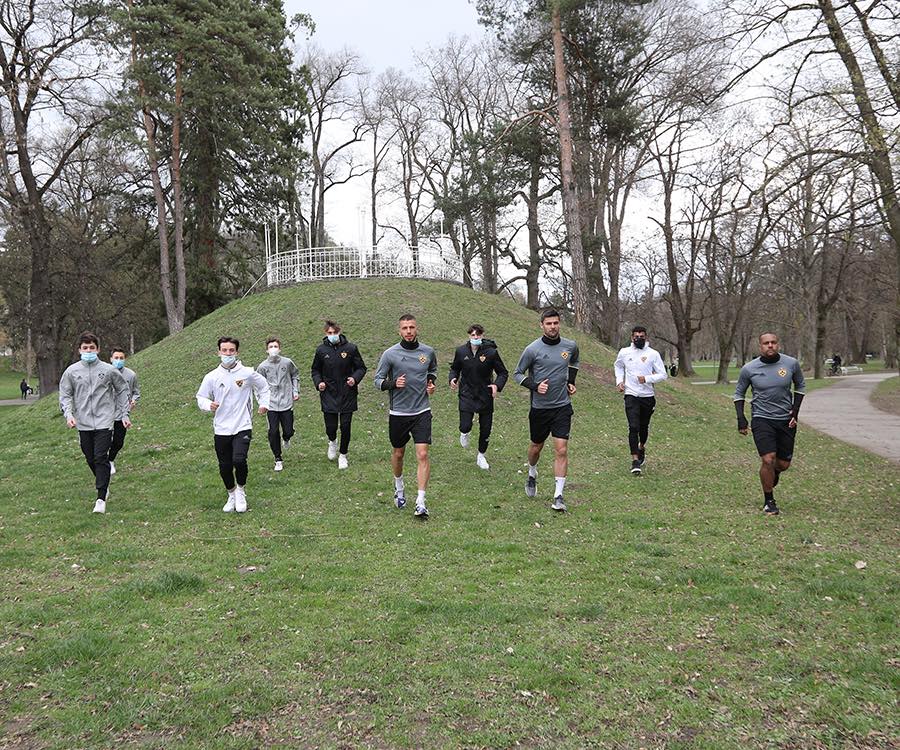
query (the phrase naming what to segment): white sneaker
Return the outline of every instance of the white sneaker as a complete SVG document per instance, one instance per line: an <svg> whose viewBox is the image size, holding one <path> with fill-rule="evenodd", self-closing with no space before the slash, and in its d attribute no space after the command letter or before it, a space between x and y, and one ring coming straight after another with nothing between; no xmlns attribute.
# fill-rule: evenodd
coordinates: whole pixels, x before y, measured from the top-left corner
<svg viewBox="0 0 900 750"><path fill-rule="evenodd" d="M235 491L228 492L228 500L222 508L223 512L230 513L235 511L235 506L236 502Z"/></svg>
<svg viewBox="0 0 900 750"><path fill-rule="evenodd" d="M479 468L487 471L490 467L487 461L486 462L486 458L483 453L478 453L476 459L476 463Z"/></svg>
<svg viewBox="0 0 900 750"><path fill-rule="evenodd" d="M102 499L97 498L95 505L93 509L93 513L97 513L104 514L106 509L106 502Z"/></svg>
<svg viewBox="0 0 900 750"><path fill-rule="evenodd" d="M459 441L461 446L464 448L468 448L469 444L469 433L460 433Z"/></svg>
<svg viewBox="0 0 900 750"><path fill-rule="evenodd" d="M116 474L116 470L115 465L113 461L110 461L110 474L111 476Z"/></svg>
<svg viewBox="0 0 900 750"><path fill-rule="evenodd" d="M276 460L274 466L274 470L275 472L279 472L283 470L283 461L279 460Z"/></svg>
<svg viewBox="0 0 900 750"><path fill-rule="evenodd" d="M244 488L240 486L236 486L234 496L235 494L235 511L239 513L243 513L247 511L247 502Z"/></svg>
<svg viewBox="0 0 900 750"><path fill-rule="evenodd" d="M338 457L338 469L348 469L348 460L346 455L340 454Z"/></svg>
<svg viewBox="0 0 900 750"><path fill-rule="evenodd" d="M338 454L338 447L336 441L329 441L327 455L328 460L335 460Z"/></svg>

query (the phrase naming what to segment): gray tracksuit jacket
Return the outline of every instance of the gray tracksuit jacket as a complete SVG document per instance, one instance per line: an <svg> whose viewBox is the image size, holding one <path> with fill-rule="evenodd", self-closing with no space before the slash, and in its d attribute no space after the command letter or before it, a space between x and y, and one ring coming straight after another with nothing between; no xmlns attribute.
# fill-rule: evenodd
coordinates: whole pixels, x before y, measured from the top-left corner
<svg viewBox="0 0 900 750"><path fill-rule="evenodd" d="M527 346L521 356L514 373L515 381L531 390L531 408L536 409L547 409L563 407L571 403L567 387L568 382L574 383L576 373L580 365L578 344L573 340L561 337L555 341L550 340L543 336ZM549 380L547 394L540 394L536 388L544 380Z"/></svg>
<svg viewBox="0 0 900 750"><path fill-rule="evenodd" d="M389 392L391 415L408 416L420 414L430 410L430 402L426 390L428 380L435 381L437 376L437 363L435 351L432 347L418 342L415 348L404 347L402 342L391 347L382 354L374 378L375 387ZM406 384L404 388L396 388L395 382L402 374L406 374Z"/></svg>
<svg viewBox="0 0 900 750"><path fill-rule="evenodd" d="M136 372L126 366L119 371L129 388L129 412L131 409L131 402L137 403L140 399L141 393Z"/></svg>
<svg viewBox="0 0 900 750"><path fill-rule="evenodd" d="M79 361L69 366L62 375L59 386L59 400L60 408L66 419L75 418L78 431L112 430L115 421L125 419L128 414L130 389L126 381L114 366L100 360L90 363Z"/></svg>
<svg viewBox="0 0 900 750"><path fill-rule="evenodd" d="M294 398L299 392L299 372L296 366L290 358L279 355L274 358L268 358L259 364L255 370L265 377L269 387L270 411L286 411L292 409Z"/></svg>

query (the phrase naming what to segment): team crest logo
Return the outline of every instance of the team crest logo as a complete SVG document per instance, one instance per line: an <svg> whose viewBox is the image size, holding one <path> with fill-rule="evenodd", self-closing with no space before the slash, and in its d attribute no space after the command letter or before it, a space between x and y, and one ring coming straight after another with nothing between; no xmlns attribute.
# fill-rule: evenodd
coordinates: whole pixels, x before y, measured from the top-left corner
<svg viewBox="0 0 900 750"><path fill-rule="evenodd" d="M347 353L348 352L341 352L341 358L345 358L344 359L348 356Z"/></svg>
<svg viewBox="0 0 900 750"><path fill-rule="evenodd" d="M782 368L778 370L778 375L781 377L785 377L787 374L787 370L784 368Z"/></svg>
<svg viewBox="0 0 900 750"><path fill-rule="evenodd" d="M235 381L237 386L240 387L242 387L244 380L242 379Z"/></svg>
<svg viewBox="0 0 900 750"><path fill-rule="evenodd" d="M425 364L427 361L427 359L425 355L420 355L418 359L420 363Z"/></svg>
<svg viewBox="0 0 900 750"><path fill-rule="evenodd" d="M481 355L479 358L479 359L481 362L485 362L486 361L486 357L485 355Z"/></svg>
<svg viewBox="0 0 900 750"><path fill-rule="evenodd" d="M642 356L641 358L641 362L645 362L647 361L647 357L646 356Z"/></svg>
<svg viewBox="0 0 900 750"><path fill-rule="evenodd" d="M561 352L561 357L564 359L568 359L569 357L569 353L568 351L565 351Z"/></svg>

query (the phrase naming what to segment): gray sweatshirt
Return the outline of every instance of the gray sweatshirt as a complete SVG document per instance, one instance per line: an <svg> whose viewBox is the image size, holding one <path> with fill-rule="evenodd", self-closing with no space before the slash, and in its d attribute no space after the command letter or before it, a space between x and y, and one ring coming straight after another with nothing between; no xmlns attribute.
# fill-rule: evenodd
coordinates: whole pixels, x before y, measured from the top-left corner
<svg viewBox="0 0 900 750"><path fill-rule="evenodd" d="M567 387L570 381L569 372L570 367L574 371L579 368L579 351L577 343L573 340L560 337L556 343L547 343L547 339L543 336L527 346L521 356L514 373L516 382L531 389L531 407L535 409L547 409L563 407L571 403ZM537 386L544 380L549 380L549 386L546 394L537 393Z"/></svg>
<svg viewBox="0 0 900 750"><path fill-rule="evenodd" d="M75 418L78 431L113 430L114 422L127 417L128 413L130 391L127 382L113 365L98 360L92 363L76 362L68 367L62 375L59 386L59 400L60 408L66 419Z"/></svg>
<svg viewBox="0 0 900 750"><path fill-rule="evenodd" d="M805 388L805 382L799 362L794 358L780 353L779 359L773 363L765 363L758 357L742 367L736 387L734 401L743 401L749 387L753 390L751 413L753 417L781 421L791 420L793 404L792 385L795 392L803 395Z"/></svg>
<svg viewBox="0 0 900 750"><path fill-rule="evenodd" d="M437 376L437 363L434 348L421 343L414 349L406 349L399 342L385 351L381 357L374 378L375 387L389 392L391 415L408 416L420 414L430 410L430 404L426 389L429 380L434 381ZM395 382L402 374L406 374L406 384L404 388L396 388Z"/></svg>
<svg viewBox="0 0 900 750"><path fill-rule="evenodd" d="M141 394L137 376L135 372L126 366L119 371L129 388L129 412L131 409L131 403L136 403L139 401Z"/></svg>
<svg viewBox="0 0 900 750"><path fill-rule="evenodd" d="M299 373L297 368L290 358L279 355L274 358L268 358L257 366L256 371L265 377L269 387L270 401L269 411L286 411L292 409L294 397L298 395Z"/></svg>

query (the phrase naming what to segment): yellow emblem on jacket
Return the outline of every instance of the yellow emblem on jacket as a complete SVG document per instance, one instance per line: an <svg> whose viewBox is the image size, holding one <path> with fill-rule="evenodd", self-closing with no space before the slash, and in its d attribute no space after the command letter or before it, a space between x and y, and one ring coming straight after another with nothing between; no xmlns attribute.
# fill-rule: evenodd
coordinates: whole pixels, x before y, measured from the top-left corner
<svg viewBox="0 0 900 750"><path fill-rule="evenodd" d="M785 377L787 374L787 370L784 368L782 368L778 370L778 375L781 377Z"/></svg>
<svg viewBox="0 0 900 750"><path fill-rule="evenodd" d="M485 355L481 355L479 358L481 362L485 362L486 361L486 357Z"/></svg>
<svg viewBox="0 0 900 750"><path fill-rule="evenodd" d="M237 386L240 387L243 385L244 381L245 380L241 379L235 381Z"/></svg>
<svg viewBox="0 0 900 750"><path fill-rule="evenodd" d="M423 354L418 357L420 363L425 364L427 361L427 359L425 355Z"/></svg>
<svg viewBox="0 0 900 750"><path fill-rule="evenodd" d="M349 355L348 354L347 352L341 352L341 358L345 358Z"/></svg>
<svg viewBox="0 0 900 750"><path fill-rule="evenodd" d="M568 359L569 357L569 352L567 351L562 351L561 353L561 357L564 359Z"/></svg>

